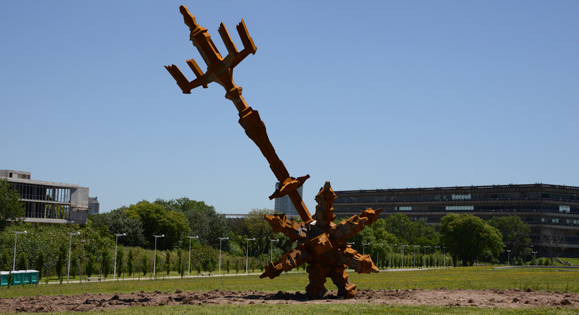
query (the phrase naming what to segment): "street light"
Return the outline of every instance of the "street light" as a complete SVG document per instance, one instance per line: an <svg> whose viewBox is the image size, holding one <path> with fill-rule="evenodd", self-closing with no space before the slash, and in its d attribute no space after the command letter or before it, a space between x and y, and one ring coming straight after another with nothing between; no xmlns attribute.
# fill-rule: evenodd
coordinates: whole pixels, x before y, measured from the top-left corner
<svg viewBox="0 0 579 315"><path fill-rule="evenodd" d="M426 248L430 248L430 246L423 246L424 248L424 252L423 263L423 267L426 267Z"/></svg>
<svg viewBox="0 0 579 315"><path fill-rule="evenodd" d="M365 255L365 247L366 245L370 245L370 243L365 243L361 244L363 245L363 255Z"/></svg>
<svg viewBox="0 0 579 315"><path fill-rule="evenodd" d="M404 268L404 258L405 260L404 253L404 247L406 247L409 245L401 245L402 251L402 268Z"/></svg>
<svg viewBox="0 0 579 315"><path fill-rule="evenodd" d="M413 245L413 268L416 268L415 259L415 251L416 247L420 247L420 245Z"/></svg>
<svg viewBox="0 0 579 315"><path fill-rule="evenodd" d="M190 238L189 250L189 254L188 271L188 276L190 276L191 264L191 239L197 239L200 237L198 236L192 236L188 235L189 240Z"/></svg>
<svg viewBox="0 0 579 315"><path fill-rule="evenodd" d="M17 235L20 234L27 234L27 232L26 230L22 232L17 231L13 231L15 234L15 241L14 250L13 267L13 271L15 271L16 254Z"/></svg>
<svg viewBox="0 0 579 315"><path fill-rule="evenodd" d="M510 254L511 250L506 250L508 254L508 266L510 266Z"/></svg>
<svg viewBox="0 0 579 315"><path fill-rule="evenodd" d="M71 256L71 240L73 235L80 235L80 232L75 232L73 233L68 233L70 237L69 246L69 255L68 260L67 277L67 285L69 282L70 264Z"/></svg>
<svg viewBox="0 0 579 315"><path fill-rule="evenodd" d="M445 251L445 247L444 245L442 246L443 250L443 267L446 267L446 260Z"/></svg>
<svg viewBox="0 0 579 315"><path fill-rule="evenodd" d="M161 237L165 237L165 235L163 234L161 235L153 235L155 238L155 242L154 259L154 263L153 278L157 277L156 276L156 250L157 238Z"/></svg>
<svg viewBox="0 0 579 315"><path fill-rule="evenodd" d="M221 241L224 240L228 240L229 238L230 237L225 237L223 238L219 238L220 242L220 247L219 262L219 274L220 276L221 264Z"/></svg>
<svg viewBox="0 0 579 315"><path fill-rule="evenodd" d="M114 271L114 281L116 278L116 274L117 256L118 238L120 236L126 236L126 233L121 233L123 234L114 234L116 238L115 253Z"/></svg>
<svg viewBox="0 0 579 315"><path fill-rule="evenodd" d="M247 238L245 239L246 241L247 246L246 257L246 273L248 273L248 261L249 263L248 256L248 249L249 241L255 241L255 238Z"/></svg>
<svg viewBox="0 0 579 315"><path fill-rule="evenodd" d="M532 251L533 257L533 261L535 266L536 266L536 262L535 255L537 252L538 251Z"/></svg>
<svg viewBox="0 0 579 315"><path fill-rule="evenodd" d="M279 239L270 239L270 263L272 263L272 246L273 242L279 242Z"/></svg>

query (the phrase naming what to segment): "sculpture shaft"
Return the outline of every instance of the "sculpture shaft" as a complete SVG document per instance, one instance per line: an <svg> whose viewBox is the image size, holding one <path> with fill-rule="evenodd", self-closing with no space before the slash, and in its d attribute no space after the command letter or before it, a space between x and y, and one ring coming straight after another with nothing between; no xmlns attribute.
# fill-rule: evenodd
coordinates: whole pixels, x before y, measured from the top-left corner
<svg viewBox="0 0 579 315"><path fill-rule="evenodd" d="M215 82L223 86L226 91L225 97L233 102L239 113L239 123L244 129L248 137L256 144L267 161L276 178L280 183L280 187L270 198L277 198L288 195L293 204L303 221L308 222L312 221L312 217L297 190L310 175L296 179L291 177L285 166L277 154L267 135L265 125L260 118L257 111L248 106L242 95L242 88L236 85L233 80L233 68L248 55L257 51L243 20L236 26L244 47L240 53L231 39L225 26L221 23L219 30L220 35L223 40L228 51L228 55L224 59L214 44L206 29L198 25L194 16L190 14L186 6L181 6L180 11L184 18L185 24L190 28L190 39L198 50L207 65L207 70L204 74L194 59L187 60L187 63L197 78L189 82L176 65L165 66L184 93L189 94L191 90L199 86L206 88L209 83Z"/></svg>

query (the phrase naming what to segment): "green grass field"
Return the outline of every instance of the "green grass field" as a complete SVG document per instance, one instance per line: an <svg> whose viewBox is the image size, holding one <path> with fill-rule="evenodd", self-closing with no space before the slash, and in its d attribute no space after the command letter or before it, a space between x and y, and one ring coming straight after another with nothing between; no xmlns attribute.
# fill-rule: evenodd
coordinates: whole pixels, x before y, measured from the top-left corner
<svg viewBox="0 0 579 315"><path fill-rule="evenodd" d="M358 289L431 289L445 287L449 289L459 288L470 289L489 289L493 288L504 289L516 288L525 289L529 287L541 291L560 291L579 292L579 271L561 271L557 269L506 269L494 270L490 267L466 267L430 270L383 272L378 274L362 275L350 273L350 280L358 285ZM306 272L283 274L277 279L261 279L256 275L223 277L215 276L200 278L176 278L155 280L127 281L109 281L97 283L52 284L6 287L0 288L0 298L21 296L71 294L88 292L93 293L138 292L142 290L149 292L157 290L174 292L178 288L184 291L207 291L216 289L242 291L250 290L265 291L304 291L308 281ZM288 314L324 314L328 313L343 314L479 314L579 314L578 310L570 311L563 309L536 309L514 310L470 308L420 307L404 307L369 304L357 305L308 305L306 310L303 305L286 305L282 306L262 305L231 306L227 305L152 307L129 308L120 310L114 310L115 314L155 314L159 313L184 314L248 314L258 312L272 312ZM335 286L330 281L325 284L329 290L336 290Z"/></svg>
<svg viewBox="0 0 579 315"><path fill-rule="evenodd" d="M579 271L546 268L512 269L506 269L494 270L490 267L464 267L430 270L382 272L376 274L361 274L349 273L351 282L356 283L359 289L431 289L444 287L448 289L460 288L467 289L489 289L493 288L504 289L516 288L525 289L529 287L539 291L560 291L579 292ZM259 279L258 275L244 276L229 276L225 277L215 276L199 278L175 278L152 280L128 281L110 281L90 283L82 283L17 286L0 288L0 297L28 296L42 294L46 295L71 294L87 292L111 294L117 292L129 293L143 290L149 292L156 290L164 291L168 290L173 291L178 288L185 291L207 291L216 289L240 291L252 290L273 292L278 291L304 291L308 283L307 274L303 272L283 274L275 279ZM330 280L325 284L329 290L337 289Z"/></svg>

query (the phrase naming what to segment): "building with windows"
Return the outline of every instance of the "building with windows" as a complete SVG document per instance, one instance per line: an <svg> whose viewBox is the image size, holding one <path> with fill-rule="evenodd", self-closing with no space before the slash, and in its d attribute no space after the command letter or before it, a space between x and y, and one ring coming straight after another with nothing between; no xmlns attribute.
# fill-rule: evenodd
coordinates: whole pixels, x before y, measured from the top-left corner
<svg viewBox="0 0 579 315"><path fill-rule="evenodd" d="M335 213L338 217L345 217L357 214L369 207L374 209L383 208L382 217L398 213L403 213L407 215L413 220L423 220L428 224L439 225L442 217L449 213L469 213L487 220L497 216L517 215L531 227L530 239L535 249L547 247L546 236L555 234L564 239L561 245L564 249L563 255L576 256L579 252L579 187L542 184L531 184L529 185L503 185L448 187L394 189L361 190L351 191L335 191L337 198L333 205Z"/></svg>
<svg viewBox="0 0 579 315"><path fill-rule="evenodd" d="M79 185L33 180L31 178L31 173L11 170L0 170L0 177L5 178L20 195L20 200L24 203L25 209L25 214L24 221L34 224L86 224L88 213L89 199L88 194L90 189L86 187L79 187Z"/></svg>
<svg viewBox="0 0 579 315"><path fill-rule="evenodd" d="M287 195L280 198L276 198L275 201L274 209L276 213L282 213L286 214L287 217L299 217L299 214L291 201L291 199ZM297 190L300 196L302 196L303 189L303 185L302 184ZM276 182L275 189L279 189L279 182Z"/></svg>
<svg viewBox="0 0 579 315"><path fill-rule="evenodd" d="M98 197L89 197L88 202L88 214L91 215L99 214L100 212L100 204L98 200Z"/></svg>

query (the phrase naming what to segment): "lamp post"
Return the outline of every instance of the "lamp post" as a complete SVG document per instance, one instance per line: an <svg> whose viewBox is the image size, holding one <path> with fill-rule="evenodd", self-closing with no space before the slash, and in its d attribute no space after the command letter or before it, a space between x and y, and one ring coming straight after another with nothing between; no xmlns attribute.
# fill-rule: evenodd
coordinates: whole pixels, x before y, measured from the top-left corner
<svg viewBox="0 0 579 315"><path fill-rule="evenodd" d="M446 260L445 251L445 247L444 245L442 246L443 250L443 267L446 267Z"/></svg>
<svg viewBox="0 0 579 315"><path fill-rule="evenodd" d="M361 244L363 245L363 255L365 255L365 247L366 245L370 245L370 243L365 243Z"/></svg>
<svg viewBox="0 0 579 315"><path fill-rule="evenodd" d="M536 261L535 254L538 252L536 251L532 251L533 257L534 266L536 266Z"/></svg>
<svg viewBox="0 0 579 315"><path fill-rule="evenodd" d="M346 242L347 245L353 245L356 243L354 242ZM349 270L349 266L347 265L345 266L347 267L346 270Z"/></svg>
<svg viewBox="0 0 579 315"><path fill-rule="evenodd" d="M222 250L221 245L221 241L224 240L228 240L229 238L230 237L225 237L223 238L219 238L220 242L219 263L219 274L220 276L221 264L221 252Z"/></svg>
<svg viewBox="0 0 579 315"><path fill-rule="evenodd" d="M121 233L123 234L114 234L116 238L115 253L114 271L114 281L116 278L116 274L117 256L118 238L120 236L126 236L126 233Z"/></svg>
<svg viewBox="0 0 579 315"><path fill-rule="evenodd" d="M154 263L153 278L157 277L156 276L156 250L157 238L161 237L165 237L165 235L163 234L161 235L153 235L155 239L155 243L154 258Z"/></svg>
<svg viewBox="0 0 579 315"><path fill-rule="evenodd" d="M71 256L71 240L73 235L80 235L80 232L76 232L72 233L68 233L70 238L69 243L69 252L67 274L67 285L69 282L70 264Z"/></svg>
<svg viewBox="0 0 579 315"><path fill-rule="evenodd" d="M420 247L420 245L413 245L413 268L416 268L415 259L415 253L416 247Z"/></svg>
<svg viewBox="0 0 579 315"><path fill-rule="evenodd" d="M408 246L409 245L401 245L402 251L402 268L404 268L404 257L405 259L404 254L404 248Z"/></svg>
<svg viewBox="0 0 579 315"><path fill-rule="evenodd" d="M424 248L424 252L423 263L423 267L426 267L426 248L430 248L430 246L423 246Z"/></svg>
<svg viewBox="0 0 579 315"><path fill-rule="evenodd" d="M279 239L270 239L270 263L272 263L272 246L273 242L279 242Z"/></svg>
<svg viewBox="0 0 579 315"><path fill-rule="evenodd" d="M247 247L246 254L246 273L248 273L248 261L249 263L248 256L248 249L249 241L255 241L255 238L248 238L244 239L246 240L246 245L247 243L246 249Z"/></svg>
<svg viewBox="0 0 579 315"><path fill-rule="evenodd" d="M511 250L506 250L508 254L508 266L510 266L510 254Z"/></svg>
<svg viewBox="0 0 579 315"><path fill-rule="evenodd" d="M13 231L15 234L15 242L14 249L13 266L13 271L15 271L16 253L17 235L20 234L27 234L27 232L26 230L22 232L17 231Z"/></svg>
<svg viewBox="0 0 579 315"><path fill-rule="evenodd" d="M198 236L192 236L188 235L189 240L190 239L189 249L189 253L188 270L188 276L190 276L191 264L191 239L197 239L200 237Z"/></svg>

